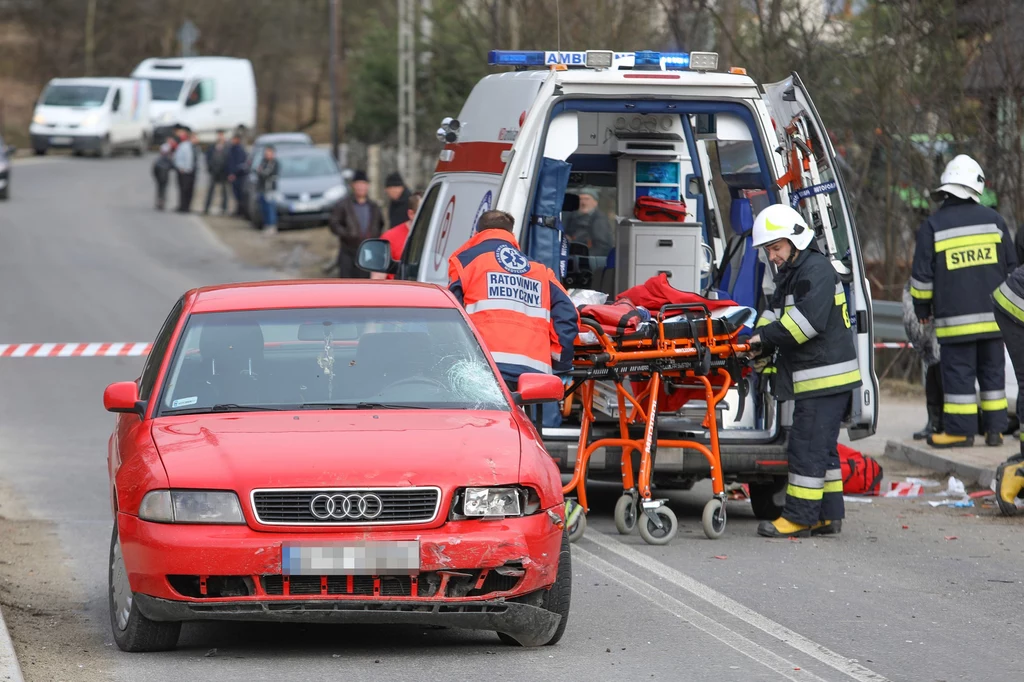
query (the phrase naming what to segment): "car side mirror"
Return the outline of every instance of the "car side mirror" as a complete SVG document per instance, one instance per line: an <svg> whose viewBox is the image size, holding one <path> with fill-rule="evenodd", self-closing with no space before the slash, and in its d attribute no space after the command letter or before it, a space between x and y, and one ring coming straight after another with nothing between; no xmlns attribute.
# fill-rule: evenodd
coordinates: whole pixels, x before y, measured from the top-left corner
<svg viewBox="0 0 1024 682"><path fill-rule="evenodd" d="M360 268L367 271L389 274L394 273L396 264L391 258L391 244L385 239L366 239L360 245L357 258L357 263Z"/></svg>
<svg viewBox="0 0 1024 682"><path fill-rule="evenodd" d="M528 373L520 375L517 386L517 391L512 395L516 405L524 405L548 402L556 402L562 399L564 395L564 389L562 381L559 377L553 375L536 373Z"/></svg>
<svg viewBox="0 0 1024 682"><path fill-rule="evenodd" d="M105 389L103 399L104 407L107 411L117 413L133 413L142 416L145 411L145 403L139 399L138 387L135 382L117 382L110 385Z"/></svg>

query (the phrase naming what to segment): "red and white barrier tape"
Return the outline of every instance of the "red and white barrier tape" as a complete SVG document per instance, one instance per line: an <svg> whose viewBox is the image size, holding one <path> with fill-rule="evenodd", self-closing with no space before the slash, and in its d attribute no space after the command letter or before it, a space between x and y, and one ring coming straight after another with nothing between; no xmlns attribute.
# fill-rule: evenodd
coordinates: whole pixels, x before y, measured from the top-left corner
<svg viewBox="0 0 1024 682"><path fill-rule="evenodd" d="M151 347L150 343L140 342L138 343L38 343L0 344L0 358L41 357L133 357L147 355Z"/></svg>
<svg viewBox="0 0 1024 682"><path fill-rule="evenodd" d="M905 342L877 342L873 344L875 349L900 349L913 347L911 343Z"/></svg>

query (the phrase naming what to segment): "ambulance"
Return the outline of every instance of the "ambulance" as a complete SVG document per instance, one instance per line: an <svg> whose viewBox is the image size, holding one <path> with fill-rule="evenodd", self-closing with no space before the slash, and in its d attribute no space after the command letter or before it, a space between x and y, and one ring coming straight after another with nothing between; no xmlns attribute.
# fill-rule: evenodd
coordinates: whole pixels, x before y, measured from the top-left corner
<svg viewBox="0 0 1024 682"><path fill-rule="evenodd" d="M853 441L874 434L878 413L878 385L874 369L871 298L852 208L828 133L797 73L778 83L758 84L741 68L719 69L717 53L620 52L594 50L582 52L490 51L491 66L513 68L481 79L456 117L445 118L437 134L444 145L414 222L401 261L385 266L399 278L446 285L448 257L473 234L478 217L489 208L507 211L516 218L516 237L526 253L561 273L567 288L615 294L664 273L673 287L714 299L730 299L761 312L772 289L772 268L751 245L752 218L768 204L790 202L815 226L819 248L829 257L846 290L864 385L856 391L844 425ZM777 519L784 500L787 471L786 436L793 405L778 403L751 375L745 386L733 387L719 413L724 474L728 480L750 483L751 502L758 518ZM654 483L662 489L687 489L710 472L701 453L660 447L655 458ZM542 428L545 444L564 471L572 471L577 447L578 417L572 413ZM659 418L660 438L709 438L701 423L706 406L691 400L677 413ZM686 202L686 219L679 223L643 223L634 217L634 204L641 195ZM615 241L609 253L593 254L583 239L570 243L561 228L580 220L584 225L606 221ZM591 458L591 476L620 476L619 452L610 449ZM614 387L599 407L605 428L617 433ZM361 262L373 264L377 247L368 241L362 246ZM581 216L583 194L598 214Z"/></svg>

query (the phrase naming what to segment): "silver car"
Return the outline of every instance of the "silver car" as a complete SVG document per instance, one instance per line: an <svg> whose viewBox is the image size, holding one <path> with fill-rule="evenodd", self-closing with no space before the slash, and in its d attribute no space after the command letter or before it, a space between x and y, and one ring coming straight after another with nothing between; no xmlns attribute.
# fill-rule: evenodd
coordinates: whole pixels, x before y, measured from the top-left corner
<svg viewBox="0 0 1024 682"><path fill-rule="evenodd" d="M276 189L271 195L277 206L277 227L315 226L327 224L334 206L348 194L344 173L328 150L312 147L289 147L278 149L277 157L279 170ZM263 228L263 213L257 208L252 217L254 227Z"/></svg>

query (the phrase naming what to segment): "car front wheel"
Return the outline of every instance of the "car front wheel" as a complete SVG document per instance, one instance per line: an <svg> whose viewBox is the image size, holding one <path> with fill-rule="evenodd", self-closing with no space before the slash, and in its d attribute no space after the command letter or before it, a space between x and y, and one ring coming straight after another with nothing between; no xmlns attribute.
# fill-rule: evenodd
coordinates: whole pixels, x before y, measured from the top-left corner
<svg viewBox="0 0 1024 682"><path fill-rule="evenodd" d="M544 645L553 645L559 642L565 631L569 615L571 598L572 572L569 535L566 531L562 537L557 573L555 581L550 589L543 592L540 603L541 607L560 616L560 623L552 636ZM513 646L520 646L520 642L510 635L498 631L500 641Z"/></svg>
<svg viewBox="0 0 1024 682"><path fill-rule="evenodd" d="M131 591L119 541L117 526L115 522L111 540L108 589L109 607L112 631L115 641L120 649L127 652L146 652L171 650L176 646L181 627L181 622L159 622L148 619L140 612Z"/></svg>

